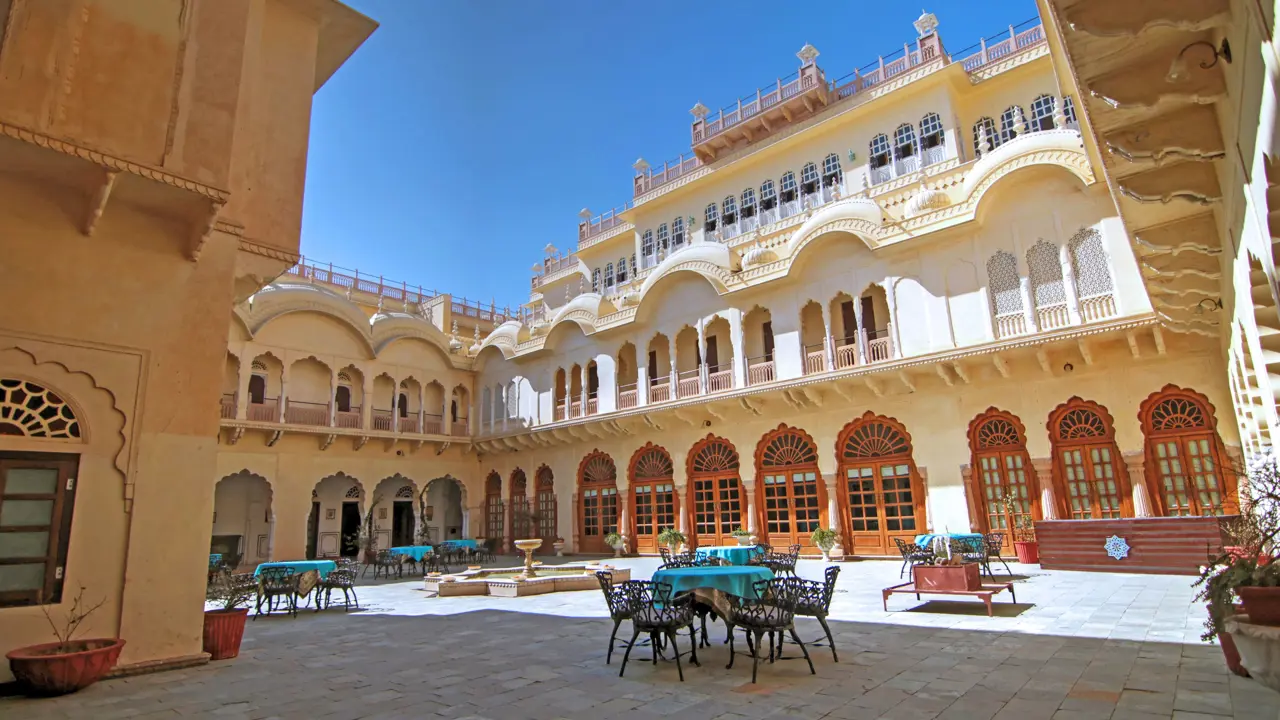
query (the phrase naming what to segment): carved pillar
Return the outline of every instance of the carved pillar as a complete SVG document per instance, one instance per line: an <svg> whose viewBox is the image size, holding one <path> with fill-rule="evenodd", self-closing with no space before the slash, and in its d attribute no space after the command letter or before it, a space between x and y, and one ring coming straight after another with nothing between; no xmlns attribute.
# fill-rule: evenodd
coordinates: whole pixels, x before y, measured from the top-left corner
<svg viewBox="0 0 1280 720"><path fill-rule="evenodd" d="M253 360L251 352L245 350L240 357L238 368L236 403L236 420L247 420L248 391L250 381L252 377L252 364Z"/></svg>
<svg viewBox="0 0 1280 720"><path fill-rule="evenodd" d="M838 498L838 478L836 472L822 474L822 479L824 483L828 501L827 508L827 527L836 532L836 541L829 554L834 559L843 558L847 553L843 545L842 526L839 515Z"/></svg>
<svg viewBox="0 0 1280 720"><path fill-rule="evenodd" d="M277 415L277 422L281 423L285 422L289 380L290 378L290 365L284 364L282 371L281 378L280 397L278 398Z"/></svg>
<svg viewBox="0 0 1280 720"><path fill-rule="evenodd" d="M742 478L744 492L746 496L746 521L742 523L752 535L756 535L759 539L761 532L757 519L756 486L754 479Z"/></svg>
<svg viewBox="0 0 1280 720"><path fill-rule="evenodd" d="M1063 289L1068 312L1071 324L1076 325L1081 324L1082 318L1080 314L1078 298L1073 265L1070 260L1069 249L1066 245L1059 247L1059 260L1063 275Z"/></svg>
<svg viewBox="0 0 1280 720"><path fill-rule="evenodd" d="M374 378L370 372L362 368L361 424L361 428L365 430L370 430L373 405Z"/></svg>
<svg viewBox="0 0 1280 720"><path fill-rule="evenodd" d="M698 374L699 394L706 394L708 390L708 374L709 368L706 351L706 324L705 319L698 321L696 326L698 347L698 364L697 368Z"/></svg>
<svg viewBox="0 0 1280 720"><path fill-rule="evenodd" d="M329 398L328 417L327 424L332 428L336 424L335 420L337 401L336 394L339 387L338 374L337 370L331 370L331 385Z"/></svg>
<svg viewBox="0 0 1280 720"><path fill-rule="evenodd" d="M507 395L509 391L509 384L503 383L500 387L500 393L495 393L495 397L500 396L499 404L501 409L501 427L504 432L508 429L509 401Z"/></svg>
<svg viewBox="0 0 1280 720"><path fill-rule="evenodd" d="M581 367L581 391L580 406L582 415L585 416L587 413L589 394L589 383L588 385L590 361Z"/></svg>
<svg viewBox="0 0 1280 720"><path fill-rule="evenodd" d="M1024 316L1027 332L1033 332L1038 329L1037 320L1035 310L1034 297L1031 289L1029 276L1019 276L1019 282L1024 308Z"/></svg>
<svg viewBox="0 0 1280 720"><path fill-rule="evenodd" d="M677 526L680 532L686 535L688 541L687 546L691 548L693 544L693 537L687 515L690 501L690 497L686 466L681 462L675 462L673 466L673 474L672 481L675 489L677 502L676 513Z"/></svg>
<svg viewBox="0 0 1280 720"><path fill-rule="evenodd" d="M677 368L676 338L678 333L673 333L669 341L669 364L670 368L669 375L669 381L670 385L669 392L669 399L675 399L677 394L678 373Z"/></svg>
<svg viewBox="0 0 1280 720"><path fill-rule="evenodd" d="M444 399L442 411L442 419L443 433L447 436L452 436L453 418L452 408L455 401L454 389L447 389L444 393Z"/></svg>
<svg viewBox="0 0 1280 720"><path fill-rule="evenodd" d="M426 396L424 383L419 382L418 401L419 409L417 413L417 431L420 433L425 433L425 400Z"/></svg>
<svg viewBox="0 0 1280 720"><path fill-rule="evenodd" d="M399 399L402 379L397 377L392 377L391 413L390 424L390 430L395 433L399 434Z"/></svg>
<svg viewBox="0 0 1280 720"><path fill-rule="evenodd" d="M973 480L973 469L971 465L966 463L960 467L963 488L965 496L969 519L969 526L970 532L975 532L986 526L986 520L982 515ZM931 518L926 528L930 532L934 531Z"/></svg>
<svg viewBox="0 0 1280 720"><path fill-rule="evenodd" d="M617 533L622 536L624 545L624 553L634 551L632 544L633 539L630 534L630 505L631 493L628 484L619 483L617 487L618 523Z"/></svg>
<svg viewBox="0 0 1280 720"><path fill-rule="evenodd" d="M893 278L888 278L881 284L885 291L886 303L889 314L888 330L892 347L892 357L898 359L902 357L901 344L898 329L899 323L896 314L896 290Z"/></svg>
<svg viewBox="0 0 1280 720"><path fill-rule="evenodd" d="M856 327L854 336L857 356L857 365L866 364L867 360L866 355L866 341L865 332L863 328L863 321L861 297L852 299Z"/></svg>
<svg viewBox="0 0 1280 720"><path fill-rule="evenodd" d="M636 406L646 406L649 402L650 385L648 359L646 353L644 362L637 365L637 392Z"/></svg>
<svg viewBox="0 0 1280 720"><path fill-rule="evenodd" d="M1132 489L1132 494L1134 517L1151 517L1156 516L1155 508L1150 495L1146 480L1145 455L1143 451L1123 452L1123 457L1126 465Z"/></svg>
<svg viewBox="0 0 1280 720"><path fill-rule="evenodd" d="M829 303L821 303L821 309L823 325L823 339L822 346L824 357L824 367L828 370L832 370L835 368L834 357L834 351L832 337L832 326L830 308Z"/></svg>
<svg viewBox="0 0 1280 720"><path fill-rule="evenodd" d="M730 317L730 328L731 342L733 357L732 368L733 388L746 388L747 359L745 349L744 314L736 310Z"/></svg>
<svg viewBox="0 0 1280 720"><path fill-rule="evenodd" d="M1053 459L1048 457L1042 458L1031 458L1031 464L1034 469L1040 491L1040 499L1041 517L1045 520L1060 520L1052 478L1052 469Z"/></svg>

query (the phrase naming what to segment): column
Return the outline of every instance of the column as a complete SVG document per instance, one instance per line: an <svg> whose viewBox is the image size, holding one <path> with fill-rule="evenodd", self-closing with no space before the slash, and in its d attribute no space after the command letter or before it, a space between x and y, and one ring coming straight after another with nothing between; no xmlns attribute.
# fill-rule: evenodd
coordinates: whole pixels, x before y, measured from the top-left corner
<svg viewBox="0 0 1280 720"><path fill-rule="evenodd" d="M391 380L392 384L391 407L390 430L395 433L399 434L399 404L400 386L401 378L392 376Z"/></svg>
<svg viewBox="0 0 1280 720"><path fill-rule="evenodd" d="M1063 275L1063 288L1069 316L1071 324L1077 325L1082 323L1073 266L1070 260L1069 249L1065 244L1059 248L1059 259Z"/></svg>
<svg viewBox="0 0 1280 720"><path fill-rule="evenodd" d="M476 418L477 410L477 406L473 399L472 401L468 403L467 412L467 429L469 435L475 435L478 421Z"/></svg>
<svg viewBox="0 0 1280 720"><path fill-rule="evenodd" d="M328 426L332 427L336 425L335 419L336 411L336 393L339 386L338 375L338 371L331 369L331 386L329 398L328 419Z"/></svg>
<svg viewBox="0 0 1280 720"><path fill-rule="evenodd" d="M1053 460L1050 456L1041 458L1031 458L1031 463L1036 475L1038 485L1040 489L1040 503L1042 519L1047 520L1060 520L1052 479L1052 470Z"/></svg>
<svg viewBox="0 0 1280 720"><path fill-rule="evenodd" d="M634 551L633 539L630 535L630 499L632 495L628 483L619 483L617 487L618 527L617 532L623 537L624 547L623 553Z"/></svg>
<svg viewBox="0 0 1280 720"><path fill-rule="evenodd" d="M649 368L647 364L647 352L643 356L637 351L637 357L643 357L646 359L637 364L637 407L648 406L649 402L650 383L649 376Z"/></svg>
<svg viewBox="0 0 1280 720"><path fill-rule="evenodd" d="M700 361L697 367L698 374L699 394L706 394L708 390L708 367L706 352L706 337L705 333L706 325L705 319L698 321L696 326L698 347L698 355L697 359Z"/></svg>
<svg viewBox="0 0 1280 720"><path fill-rule="evenodd" d="M447 436L452 436L453 420L453 415L451 411L452 405L455 400L454 389L446 389L444 393L444 399L442 411L442 417L443 433Z"/></svg>
<svg viewBox="0 0 1280 720"><path fill-rule="evenodd" d="M843 546L843 540L840 529L842 525L839 515L838 494L838 478L836 472L822 474L828 501L827 512L827 527L834 530L837 534L836 541L829 554L834 559L841 559L847 554Z"/></svg>
<svg viewBox="0 0 1280 720"><path fill-rule="evenodd" d="M763 535L762 530L759 526L757 518L756 487L754 479L742 478L743 487L745 495L746 505L746 520L743 524L752 535L756 535L758 538Z"/></svg>
<svg viewBox="0 0 1280 720"><path fill-rule="evenodd" d="M863 322L861 296L852 300L856 326L855 340L858 364L862 365L867 363L866 352L866 341L865 332L863 329Z"/></svg>
<svg viewBox="0 0 1280 720"><path fill-rule="evenodd" d="M248 391L250 380L252 376L252 353L246 350L242 352L239 359L236 401L236 420L247 420Z"/></svg>
<svg viewBox="0 0 1280 720"><path fill-rule="evenodd" d="M898 330L898 322L896 314L896 292L894 282L897 278L887 278L882 285L885 290L886 302L890 316L888 327L892 349L892 357L898 359L902 357L901 346Z"/></svg>
<svg viewBox="0 0 1280 720"><path fill-rule="evenodd" d="M669 375L670 388L669 399L676 399L677 380L678 376L677 369L676 334L673 334L669 340L669 364L670 368Z"/></svg>
<svg viewBox="0 0 1280 720"><path fill-rule="evenodd" d="M371 427L372 410L374 402L373 394L374 384L374 378L367 368L361 368L362 374L361 422L361 428L368 431Z"/></svg>
<svg viewBox="0 0 1280 720"><path fill-rule="evenodd" d="M835 369L834 355L834 350L832 342L832 328L830 308L829 303L823 302L821 307L823 326L823 340L822 345L824 357L824 365L827 370L831 370Z"/></svg>
<svg viewBox="0 0 1280 720"><path fill-rule="evenodd" d="M1152 517L1156 515L1153 503L1148 490L1146 479L1145 456L1144 452L1140 450L1122 453L1131 483L1134 517Z"/></svg>
<svg viewBox="0 0 1280 720"><path fill-rule="evenodd" d="M426 413L425 402L425 385L419 381L418 400L419 409L417 413L417 425L419 433L425 433L425 417Z"/></svg>
<svg viewBox="0 0 1280 720"><path fill-rule="evenodd" d="M536 469L533 475L526 475L526 506L528 511L531 515L540 513L537 507L537 492ZM538 523L530 520L530 538L534 538L541 537ZM550 547L543 547L542 550L550 550Z"/></svg>
<svg viewBox="0 0 1280 720"><path fill-rule="evenodd" d="M581 386L580 409L582 416L586 416L587 412L589 393L588 379L589 375L589 361L581 367Z"/></svg>
<svg viewBox="0 0 1280 720"><path fill-rule="evenodd" d="M692 549L694 537L688 520L691 500L690 496L686 464L676 461L673 465L673 485L675 489L677 499L676 516L678 530L685 535L688 541L686 546Z"/></svg>
<svg viewBox="0 0 1280 720"><path fill-rule="evenodd" d="M279 397L277 401L277 422L284 423L288 392L288 387L290 375L290 365L284 363L281 375L281 384Z"/></svg>
<svg viewBox="0 0 1280 720"><path fill-rule="evenodd" d="M744 314L740 311L733 311L730 316L730 330L733 359L733 388L742 388L747 386L747 360L745 346Z"/></svg>
<svg viewBox="0 0 1280 720"><path fill-rule="evenodd" d="M509 386L506 382L499 386L500 390L494 393L495 399L500 403L501 421L501 427L504 432L508 429L509 401L507 395L509 391Z"/></svg>
<svg viewBox="0 0 1280 720"><path fill-rule="evenodd" d="M1024 276L1020 276L1020 290L1022 297L1024 308L1024 316L1027 332L1034 332L1037 328L1034 300L1031 290L1029 277Z"/></svg>

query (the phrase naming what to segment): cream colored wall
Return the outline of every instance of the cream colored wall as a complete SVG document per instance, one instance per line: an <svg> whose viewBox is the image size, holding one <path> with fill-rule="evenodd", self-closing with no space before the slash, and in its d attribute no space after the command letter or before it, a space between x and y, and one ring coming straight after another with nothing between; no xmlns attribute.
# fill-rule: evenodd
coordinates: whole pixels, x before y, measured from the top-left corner
<svg viewBox="0 0 1280 720"><path fill-rule="evenodd" d="M274 519L271 515L272 499L270 485L260 478L245 474L222 478L215 484L213 535L236 535L242 537L241 567L253 567L270 559L270 537Z"/></svg>

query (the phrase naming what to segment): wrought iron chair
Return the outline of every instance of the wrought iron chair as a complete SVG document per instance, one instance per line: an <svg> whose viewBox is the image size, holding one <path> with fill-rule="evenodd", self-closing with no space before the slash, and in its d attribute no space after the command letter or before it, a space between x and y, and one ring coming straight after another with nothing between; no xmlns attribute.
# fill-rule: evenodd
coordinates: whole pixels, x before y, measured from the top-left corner
<svg viewBox="0 0 1280 720"><path fill-rule="evenodd" d="M1008 574L1012 577L1012 573L1006 562L1001 555L1004 541L1004 533L1000 532L992 532L984 535L984 539L986 550L988 568L991 563L990 559L993 558L1000 561L1004 566Z"/></svg>
<svg viewBox="0 0 1280 720"><path fill-rule="evenodd" d="M355 569L349 565L344 563L320 580L317 590L316 612L320 612L321 606L318 596L323 595L323 606L326 610L330 605L330 597L334 590L342 592L343 596L344 612L348 612L352 604L359 610L359 604L355 588L357 575Z"/></svg>
<svg viewBox="0 0 1280 720"><path fill-rule="evenodd" d="M664 545L659 547L659 554L663 564L670 563L672 555L670 548Z"/></svg>
<svg viewBox="0 0 1280 720"><path fill-rule="evenodd" d="M385 578L389 579L391 571L394 569L398 577L403 577L403 565L402 558L398 555L393 553L389 550L384 549L377 551L374 560L374 580L378 578L379 573L382 573Z"/></svg>
<svg viewBox="0 0 1280 720"><path fill-rule="evenodd" d="M678 555L676 555L670 560L659 566L658 570L674 569L679 568L688 568L698 566L696 560Z"/></svg>
<svg viewBox="0 0 1280 720"><path fill-rule="evenodd" d="M752 683L756 682L761 647L765 635L769 634L771 643L774 634L789 633L796 644L800 646L812 674L817 674L805 645L796 632L794 622L799 597L802 592L799 578L783 577L770 580L756 581L753 586L756 598L741 598L737 605L733 606L727 621L731 629L729 636L730 660L726 669L732 669L735 655L732 629L743 629L753 656ZM768 659L773 660L772 650Z"/></svg>
<svg viewBox="0 0 1280 720"><path fill-rule="evenodd" d="M795 612L797 616L815 617L822 627L833 655L833 661L839 662L832 633L826 621L834 592L836 581L840 571L840 566L828 566L825 572L824 583L802 579L797 582L798 594ZM818 647L822 644L820 640L810 643Z"/></svg>
<svg viewBox="0 0 1280 720"><path fill-rule="evenodd" d="M267 614L274 612L278 601L283 601L288 612L293 617L297 617L297 577L291 567L269 567L264 569L259 573L258 580L259 584L254 619L263 614L263 606L267 605Z"/></svg>
<svg viewBox="0 0 1280 720"><path fill-rule="evenodd" d="M931 564L937 556L931 547L921 547L912 542L907 542L900 538L895 537L893 540L903 559L902 565L900 569L900 579L902 578L907 568L918 564Z"/></svg>
<svg viewBox="0 0 1280 720"><path fill-rule="evenodd" d="M450 572L448 564L444 557L433 549L432 551L425 554L422 560L422 569L424 573L437 572L448 574Z"/></svg>
<svg viewBox="0 0 1280 720"><path fill-rule="evenodd" d="M693 602L692 593L687 593L673 597L671 584L646 581L630 581L626 597L626 608L633 624L633 634L625 653L619 677L623 676L630 653L641 633L648 633L653 652L652 661L656 666L663 638L670 642L680 679L684 681L677 639L678 631L688 627L691 646L690 654L693 665L700 665L696 657L697 641L695 636Z"/></svg>
<svg viewBox="0 0 1280 720"><path fill-rule="evenodd" d="M628 599L636 592L636 584L643 585L643 581L626 581L615 585L612 580L612 573L607 571L597 571L596 575L609 608L610 616L614 623L610 637L606 660L606 664L610 664L618 629L623 621L632 619L632 609Z"/></svg>
<svg viewBox="0 0 1280 720"><path fill-rule="evenodd" d="M959 557L966 563L977 563L982 573L994 578L989 563L985 541L983 538L953 538L949 539L948 546L952 558Z"/></svg>
<svg viewBox="0 0 1280 720"><path fill-rule="evenodd" d="M748 564L766 567L776 575L786 575L795 576L795 569L797 558L789 553L770 552L765 554L753 556L749 559Z"/></svg>

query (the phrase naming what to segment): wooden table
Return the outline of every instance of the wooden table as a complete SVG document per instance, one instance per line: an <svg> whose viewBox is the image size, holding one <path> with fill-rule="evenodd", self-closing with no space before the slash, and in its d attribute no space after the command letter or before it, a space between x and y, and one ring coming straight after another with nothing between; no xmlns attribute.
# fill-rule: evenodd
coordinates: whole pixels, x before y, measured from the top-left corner
<svg viewBox="0 0 1280 720"><path fill-rule="evenodd" d="M904 593L915 594L919 601L922 594L972 596L980 598L984 602L989 617L993 616L992 600L993 596L1005 590L1010 591L1012 602L1016 604L1016 594L1013 587L1013 583L991 583L983 584L979 590L943 590L935 589L921 590L916 588L914 582L909 582L882 589L882 599L885 612L887 612L887 601L890 596L897 593Z"/></svg>

